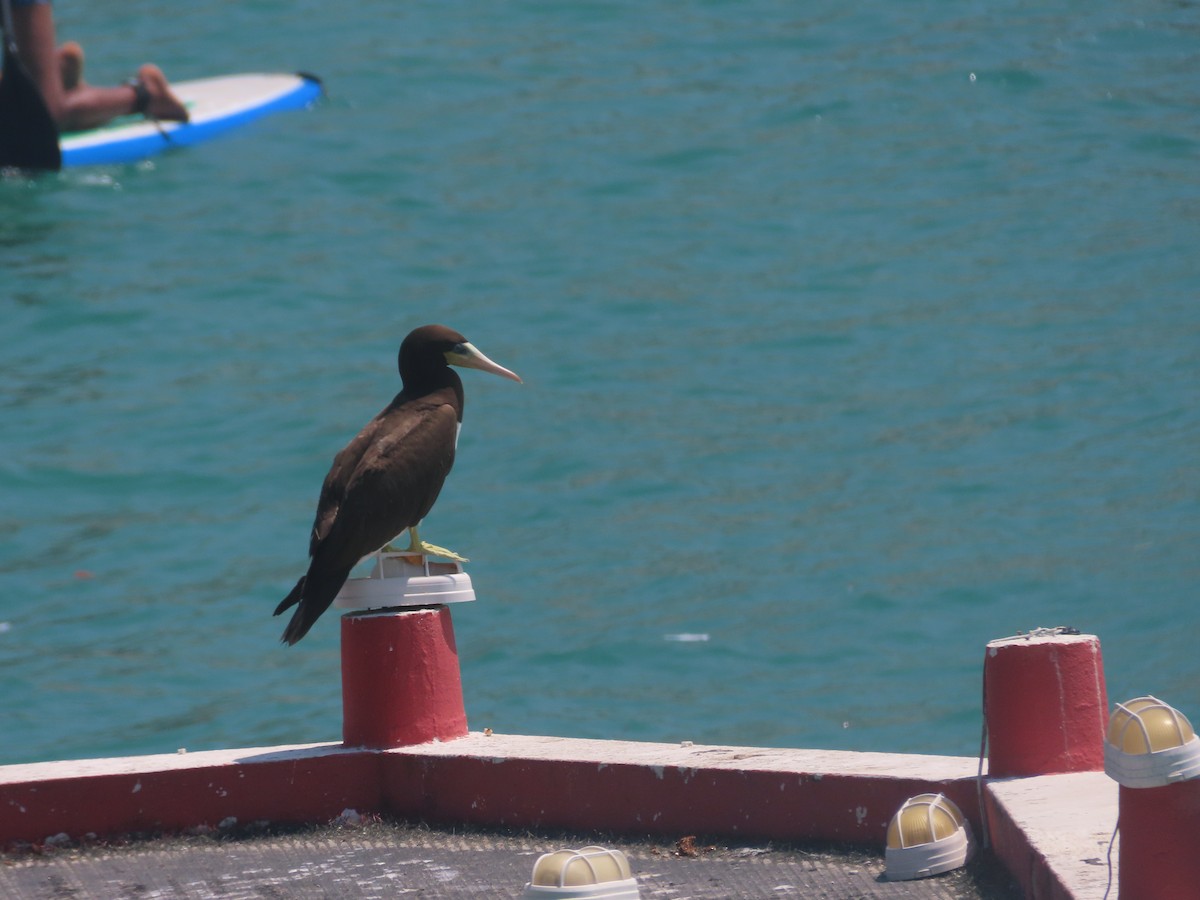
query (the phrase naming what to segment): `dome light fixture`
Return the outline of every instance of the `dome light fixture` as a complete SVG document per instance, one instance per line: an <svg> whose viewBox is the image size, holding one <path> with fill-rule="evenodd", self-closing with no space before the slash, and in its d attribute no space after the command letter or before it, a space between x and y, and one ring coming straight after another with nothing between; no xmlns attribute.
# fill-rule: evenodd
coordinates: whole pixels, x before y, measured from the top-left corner
<svg viewBox="0 0 1200 900"><path fill-rule="evenodd" d="M906 800L889 823L885 855L887 880L891 881L912 880L938 874L958 868L965 864L971 852L970 826L957 806L942 794L924 793Z"/></svg>
<svg viewBox="0 0 1200 900"><path fill-rule="evenodd" d="M622 851L595 846L589 846L578 850L565 849L542 855L535 862L530 883L526 885L523 896L527 900L538 898L563 900L640 900L640 893L626 856Z"/></svg>
<svg viewBox="0 0 1200 900"><path fill-rule="evenodd" d="M1200 777L1200 741L1186 716L1161 700L1148 695L1117 704L1110 720L1105 743L1105 773L1123 786L1133 788L1160 787L1179 781Z"/></svg>

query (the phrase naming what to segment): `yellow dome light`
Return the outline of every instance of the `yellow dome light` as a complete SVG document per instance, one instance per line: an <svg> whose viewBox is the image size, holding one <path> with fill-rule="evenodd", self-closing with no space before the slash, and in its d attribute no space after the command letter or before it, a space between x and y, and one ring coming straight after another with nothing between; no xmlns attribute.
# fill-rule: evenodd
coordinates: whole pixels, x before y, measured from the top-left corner
<svg viewBox="0 0 1200 900"><path fill-rule="evenodd" d="M1200 743L1189 720L1181 712L1152 696L1142 696L1122 704L1118 703L1110 719L1105 746L1105 772L1123 786L1135 788L1156 787L1200 776Z"/></svg>
<svg viewBox="0 0 1200 900"><path fill-rule="evenodd" d="M942 794L925 793L911 798L902 805L889 823L885 855L887 879L892 881L911 880L938 874L960 867L966 862L970 852L970 826L957 806Z"/></svg>
<svg viewBox="0 0 1200 900"><path fill-rule="evenodd" d="M525 888L523 898L554 898L558 900L575 900L580 897L595 900L639 900L640 893L627 859L623 852L590 845L579 850L566 849L542 855L534 864L531 881Z"/></svg>

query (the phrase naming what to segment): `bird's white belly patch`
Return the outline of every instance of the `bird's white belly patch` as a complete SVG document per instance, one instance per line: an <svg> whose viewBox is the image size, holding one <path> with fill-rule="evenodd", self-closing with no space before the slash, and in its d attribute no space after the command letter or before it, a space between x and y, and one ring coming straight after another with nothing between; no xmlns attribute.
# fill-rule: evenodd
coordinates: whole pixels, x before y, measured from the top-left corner
<svg viewBox="0 0 1200 900"><path fill-rule="evenodd" d="M462 429L462 425L461 421L456 423L455 444L454 442L455 449L457 449L458 439Z"/></svg>

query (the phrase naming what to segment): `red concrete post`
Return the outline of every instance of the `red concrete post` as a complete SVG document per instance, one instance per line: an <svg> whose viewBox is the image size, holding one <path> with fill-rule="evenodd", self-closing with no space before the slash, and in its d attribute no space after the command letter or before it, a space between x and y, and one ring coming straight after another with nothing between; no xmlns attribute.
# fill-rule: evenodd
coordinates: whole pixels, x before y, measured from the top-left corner
<svg viewBox="0 0 1200 900"><path fill-rule="evenodd" d="M1048 633L993 640L987 644L984 671L984 711L988 737L989 775L993 777L1027 776L1057 773L1104 770L1104 742L1108 719L1107 702L1099 640L1096 636Z"/></svg>
<svg viewBox="0 0 1200 900"><path fill-rule="evenodd" d="M1118 880L1120 900L1175 900L1200 895L1200 779L1195 778L1159 787L1141 788L1119 787L1119 814L1120 828Z"/></svg>
<svg viewBox="0 0 1200 900"><path fill-rule="evenodd" d="M468 733L458 657L449 608L442 606L352 613L342 616L341 637L343 705L343 741L345 746L386 749L460 737Z"/></svg>

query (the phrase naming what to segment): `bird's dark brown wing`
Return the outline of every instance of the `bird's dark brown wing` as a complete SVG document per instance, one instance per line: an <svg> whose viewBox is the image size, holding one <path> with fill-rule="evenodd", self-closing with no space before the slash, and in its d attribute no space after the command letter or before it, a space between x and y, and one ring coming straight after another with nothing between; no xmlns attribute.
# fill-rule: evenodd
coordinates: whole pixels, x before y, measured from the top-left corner
<svg viewBox="0 0 1200 900"><path fill-rule="evenodd" d="M375 422L370 442L360 454L342 489L338 478L328 494L339 497L335 506L322 504L314 528L314 557L352 565L410 527L417 525L432 507L454 462L457 414L450 404L413 401L385 411Z"/></svg>
<svg viewBox="0 0 1200 900"><path fill-rule="evenodd" d="M385 409L367 424L335 457L322 486L310 538L309 556L314 556L320 543L328 533L336 518L347 488L363 457L375 441L384 417L388 410Z"/></svg>

